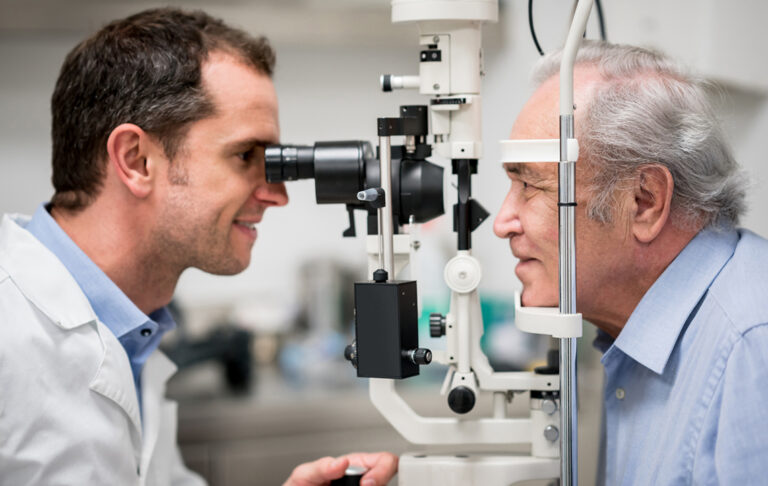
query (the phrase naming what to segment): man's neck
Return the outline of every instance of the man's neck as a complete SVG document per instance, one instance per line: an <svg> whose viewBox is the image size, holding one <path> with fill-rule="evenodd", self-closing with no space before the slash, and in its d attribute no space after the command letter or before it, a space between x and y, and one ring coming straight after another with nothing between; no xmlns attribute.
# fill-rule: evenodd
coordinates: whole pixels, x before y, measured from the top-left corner
<svg viewBox="0 0 768 486"><path fill-rule="evenodd" d="M108 210L103 203L96 201L91 206L77 212L64 211L55 207L51 209L51 215L60 227L72 240L121 290L143 313L148 314L168 304L172 298L181 270L168 268L166 263L147 248L146 226L127 218L114 218L114 212Z"/></svg>
<svg viewBox="0 0 768 486"><path fill-rule="evenodd" d="M654 241L646 245L637 245L629 269L608 285L603 285L599 296L588 299L590 303L584 305L580 311L584 315L584 319L592 323L615 339L619 334L646 293L672 262L696 235L700 229L680 229L670 225Z"/></svg>

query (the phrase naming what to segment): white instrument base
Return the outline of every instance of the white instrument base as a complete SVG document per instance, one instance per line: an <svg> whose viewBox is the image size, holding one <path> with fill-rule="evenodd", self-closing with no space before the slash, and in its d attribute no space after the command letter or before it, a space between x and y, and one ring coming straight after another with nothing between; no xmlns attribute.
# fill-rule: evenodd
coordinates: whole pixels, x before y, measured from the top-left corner
<svg viewBox="0 0 768 486"><path fill-rule="evenodd" d="M558 478L560 473L560 458L538 458L529 456L499 453L489 455L476 453L434 454L413 452L404 454L400 457L399 468L399 486L419 486L430 485L453 486L508 486L521 481L537 479L551 479Z"/></svg>

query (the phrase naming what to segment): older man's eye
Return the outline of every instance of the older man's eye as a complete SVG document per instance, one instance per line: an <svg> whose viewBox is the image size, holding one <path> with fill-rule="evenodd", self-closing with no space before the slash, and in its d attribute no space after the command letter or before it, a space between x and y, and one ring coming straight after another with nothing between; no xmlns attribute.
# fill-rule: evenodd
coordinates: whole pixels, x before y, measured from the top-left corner
<svg viewBox="0 0 768 486"><path fill-rule="evenodd" d="M247 151L239 153L238 156L240 158L244 161L249 161L252 157L253 153L253 149Z"/></svg>

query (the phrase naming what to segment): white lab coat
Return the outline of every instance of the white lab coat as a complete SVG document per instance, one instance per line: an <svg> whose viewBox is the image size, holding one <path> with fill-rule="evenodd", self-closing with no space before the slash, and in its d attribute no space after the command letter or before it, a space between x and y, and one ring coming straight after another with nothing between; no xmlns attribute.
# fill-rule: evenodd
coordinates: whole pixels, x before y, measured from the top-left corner
<svg viewBox="0 0 768 486"><path fill-rule="evenodd" d="M149 357L142 374L144 413L143 427L128 357L120 343L107 327L97 319L86 297L62 263L35 238L18 224L24 217L4 217L0 226L0 486L44 485L196 485L202 485L205 481L184 467L176 443L176 403L164 399L165 382L176 370L175 365L158 350Z"/></svg>

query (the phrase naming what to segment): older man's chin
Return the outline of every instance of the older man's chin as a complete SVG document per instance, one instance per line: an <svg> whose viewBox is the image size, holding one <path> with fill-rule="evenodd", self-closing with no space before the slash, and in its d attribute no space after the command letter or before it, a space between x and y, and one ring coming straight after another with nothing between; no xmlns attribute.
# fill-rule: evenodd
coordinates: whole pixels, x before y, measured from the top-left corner
<svg viewBox="0 0 768 486"><path fill-rule="evenodd" d="M537 289L535 285L527 285L523 282L523 289L521 295L521 304L525 307L555 307L559 306L557 293L551 296L551 292L546 292L542 293L541 289Z"/></svg>

